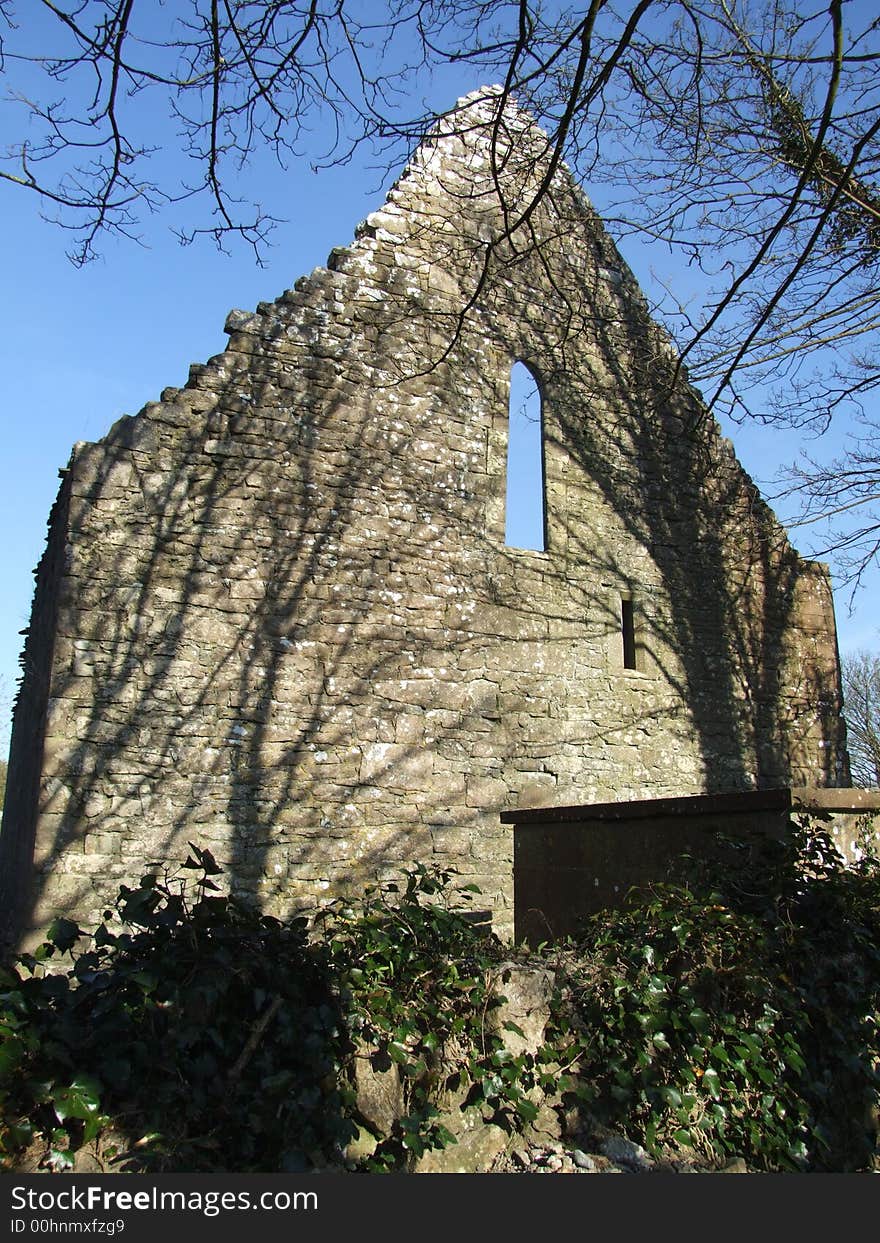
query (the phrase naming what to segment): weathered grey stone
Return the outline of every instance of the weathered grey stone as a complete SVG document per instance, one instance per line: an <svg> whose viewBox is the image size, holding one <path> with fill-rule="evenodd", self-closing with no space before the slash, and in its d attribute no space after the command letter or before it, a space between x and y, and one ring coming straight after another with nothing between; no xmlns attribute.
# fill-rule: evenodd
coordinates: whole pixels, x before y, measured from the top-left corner
<svg viewBox="0 0 880 1243"><path fill-rule="evenodd" d="M653 1163L644 1148L623 1136L612 1135L602 1141L600 1145L601 1153L617 1164L626 1166L643 1172L648 1170Z"/></svg>
<svg viewBox="0 0 880 1243"><path fill-rule="evenodd" d="M510 1142L510 1136L502 1128L490 1123L485 1123L459 1133L456 1142L448 1145L444 1148L426 1152L414 1162L413 1173L425 1174L434 1173L446 1174L486 1172L501 1153L505 1151Z"/></svg>
<svg viewBox="0 0 880 1243"><path fill-rule="evenodd" d="M361 1045L356 1051L353 1061L354 1077L358 1111L369 1124L381 1135L390 1134L396 1120L402 1116L405 1110L403 1087L397 1066L393 1064L380 1070L375 1064L376 1056L368 1047Z"/></svg>
<svg viewBox="0 0 880 1243"><path fill-rule="evenodd" d="M725 1174L745 1174L749 1172L746 1162L743 1158L738 1157L731 1159L717 1172Z"/></svg>
<svg viewBox="0 0 880 1243"><path fill-rule="evenodd" d="M279 299L227 318L228 347L96 444L75 447L51 516L24 656L25 680L16 713L0 851L0 909L32 939L59 911L89 924L114 896L119 876L98 866L108 834L120 842L105 857L127 861L184 858L189 839L212 845L231 889L256 894L273 915L332 900L402 866L438 858L481 887L499 933L512 931L512 844L498 813L519 803L541 805L847 781L833 615L827 569L799 558L688 383L587 199L562 167L513 246L502 234L547 168L547 139L513 104L497 126L498 91L474 93L431 136L357 238ZM546 548L511 548L504 537L510 373L516 360L529 367L541 387ZM503 144L497 182L489 155L493 133ZM632 642L624 645L622 601L631 602ZM95 833L102 853L81 849Z"/></svg>
<svg viewBox="0 0 880 1243"><path fill-rule="evenodd" d="M487 1029L498 1034L514 1057L524 1053L535 1054L543 1042L545 1029L550 1017L550 1003L552 998L555 978L552 970L543 967L511 961L500 965L491 981L492 995L503 998L500 1004L494 1005L487 1011Z"/></svg>
<svg viewBox="0 0 880 1243"><path fill-rule="evenodd" d="M540 1142L557 1141L562 1138L563 1130L562 1120L558 1111L549 1101L539 1098L536 1116L528 1126L526 1133L530 1140Z"/></svg>
<svg viewBox="0 0 880 1243"><path fill-rule="evenodd" d="M356 1163L371 1157L375 1152L379 1141L367 1128L359 1128L356 1137L347 1144L345 1150L345 1159L349 1162Z"/></svg>

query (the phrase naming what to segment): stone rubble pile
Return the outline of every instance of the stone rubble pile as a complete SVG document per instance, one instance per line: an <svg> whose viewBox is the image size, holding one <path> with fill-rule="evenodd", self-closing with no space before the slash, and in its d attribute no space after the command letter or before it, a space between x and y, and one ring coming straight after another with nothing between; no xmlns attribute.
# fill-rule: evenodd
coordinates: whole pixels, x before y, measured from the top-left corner
<svg viewBox="0 0 880 1243"><path fill-rule="evenodd" d="M690 1174L711 1172L732 1173L748 1173L748 1169L742 1158L735 1158L720 1169L679 1157L655 1160L639 1145L619 1135L611 1135L597 1143L584 1140L586 1147L566 1146L560 1141L523 1141L497 1159L488 1173L550 1174L619 1174L674 1173Z"/></svg>

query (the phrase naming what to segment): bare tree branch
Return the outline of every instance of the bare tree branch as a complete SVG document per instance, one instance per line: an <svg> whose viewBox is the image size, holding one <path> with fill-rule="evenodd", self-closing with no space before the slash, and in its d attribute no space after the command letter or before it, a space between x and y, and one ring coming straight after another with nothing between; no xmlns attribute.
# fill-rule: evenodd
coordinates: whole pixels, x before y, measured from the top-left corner
<svg viewBox="0 0 880 1243"><path fill-rule="evenodd" d="M878 475L878 423L870 404L880 383L880 88L880 19L860 18L858 6L835 0L810 9L794 0L594 0L577 7L554 0L380 0L364 5L341 0L171 0L159 7L126 0L0 0L0 58L6 79L7 134L20 133L0 158L0 189L31 192L73 238L73 261L87 263L109 234L138 239L145 216L162 212L183 243L210 236L220 248L241 241L261 260L275 220L238 180L267 149L280 162L307 158L316 167L345 163L361 148L396 165L439 121L427 90L440 99L444 82L500 83L492 176L507 220L503 237L490 239L463 316L476 299L490 264L503 261L508 247L533 247L531 220L563 160L589 189L619 241L638 236L688 265L695 304L656 283L654 312L677 343L680 371L710 394L709 405L723 415L817 429L843 424L853 433L847 452L832 462L803 458L785 482L804 506L798 520L832 526L826 547L839 550L845 572L857 579L876 556L874 502L859 490L863 470ZM503 104L510 98L532 111L547 135L532 193L507 198ZM190 174L164 155L176 143Z"/></svg>
<svg viewBox="0 0 880 1243"><path fill-rule="evenodd" d="M868 788L880 788L880 656L863 650L842 658L841 667L844 696L844 710L847 723L847 741L854 784Z"/></svg>

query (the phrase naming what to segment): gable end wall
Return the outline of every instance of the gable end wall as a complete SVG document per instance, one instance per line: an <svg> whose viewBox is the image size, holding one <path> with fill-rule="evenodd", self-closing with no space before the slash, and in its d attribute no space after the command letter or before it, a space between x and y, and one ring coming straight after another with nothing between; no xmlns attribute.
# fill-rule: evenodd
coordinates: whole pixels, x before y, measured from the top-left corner
<svg viewBox="0 0 880 1243"><path fill-rule="evenodd" d="M439 861L479 884L502 932L512 927L512 840L498 813L514 806L615 800L796 784L847 784L833 610L826 568L800 559L691 388L672 382L674 360L614 246L564 169L527 225L504 240L498 185L509 207L530 201L544 138L519 112L505 114L510 155L498 182L490 173L487 122L496 99L465 100L478 127L465 137L440 134L420 153L354 241L273 303L228 317L228 348L98 443L76 446L52 529L58 613L51 627L34 620L30 640L50 674L42 694L28 671L14 728L18 749L35 712L45 724L38 802L12 801L3 824L6 884L22 896L31 929L60 911L88 921L150 860L182 861L188 839L213 850L233 887L275 913L333 897L409 861ZM504 546L504 493L510 368L517 359L531 367L543 392L547 551ZM638 667L623 668L619 601L633 599ZM35 879L20 864L34 832Z"/></svg>

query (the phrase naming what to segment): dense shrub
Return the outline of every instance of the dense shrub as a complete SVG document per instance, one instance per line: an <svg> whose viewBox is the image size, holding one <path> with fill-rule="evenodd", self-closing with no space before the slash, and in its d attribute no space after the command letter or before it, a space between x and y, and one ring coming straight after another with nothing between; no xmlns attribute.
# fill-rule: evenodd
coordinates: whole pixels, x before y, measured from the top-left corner
<svg viewBox="0 0 880 1243"><path fill-rule="evenodd" d="M97 1137L125 1153L125 1169L275 1171L339 1161L353 1137L372 1131L359 1166L371 1172L406 1168L425 1150L450 1143L441 1108L470 1109L512 1131L526 1127L546 1101L586 1128L611 1125L655 1152L685 1149L710 1163L738 1154L760 1169L861 1169L871 1164L874 1140L869 1122L880 1088L880 867L871 853L847 869L823 829L803 824L784 842L731 843L724 867L698 863L688 883L661 887L624 909L592 918L579 940L533 955L557 970L558 991L545 1044L536 1054L510 1052L489 1011L500 1001L490 982L511 953L470 915L468 890L454 889L452 872L418 867L351 904L336 903L309 929L301 918L282 924L220 894L214 858L196 846L175 876L150 871L136 888L125 888L92 937L67 920L56 920L43 947L4 968L0 977L0 1162L15 1166L25 1148L41 1146L48 1169L71 1168L76 1150ZM366 1056L375 1071L396 1067L402 1106L386 1130L361 1113L353 1066Z"/></svg>
<svg viewBox="0 0 880 1243"><path fill-rule="evenodd" d="M712 1160L740 1154L759 1169L859 1169L869 1162L874 1146L871 1117L878 1103L880 1052L880 867L867 849L856 866L847 867L824 829L803 823L783 841L729 842L726 866L695 862L690 883L658 887L648 900L593 918L566 960L567 987L557 1034L576 1073L565 1085L595 1114L658 1152L664 1145L685 1146Z"/></svg>
<svg viewBox="0 0 880 1243"><path fill-rule="evenodd" d="M109 912L91 939L67 919L54 922L45 945L4 975L0 1052L0 1143L7 1152L39 1133L51 1141L50 1165L63 1169L72 1162L72 1150L112 1122L138 1149L145 1164L189 1170L274 1168L280 1154L293 1145L328 1155L351 1134L338 1074L346 1042L326 971L326 951L308 942L302 919L285 924L258 914L219 894L213 878L219 871L209 852L195 849L182 867L194 880L143 877L138 889L121 888L115 922ZM43 966L61 952L73 956L69 968L46 974Z"/></svg>
<svg viewBox="0 0 880 1243"><path fill-rule="evenodd" d="M350 1068L356 1050L367 1048L375 1066L397 1065L403 1078L405 1111L365 1160L370 1170L400 1169L427 1149L449 1141L433 1100L463 1084L476 1103L508 1118L525 1118L534 1111L517 1086L524 1059L505 1059L501 1038L485 1034L489 967L500 956L500 943L466 915L467 891L451 896L452 873L415 868L401 882L370 890L355 908L340 903L323 914L318 935L308 936L303 918L283 924L221 895L213 878L220 872L209 852L193 846L180 876L145 875L136 889L123 887L116 907L90 938L68 919L56 920L43 947L5 970L0 983L0 1155L10 1162L29 1142L46 1141L50 1169L71 1168L76 1149L112 1127L142 1169L293 1170L340 1159L346 1145L362 1127ZM68 955L69 964L58 970L59 955Z"/></svg>
<svg viewBox="0 0 880 1243"><path fill-rule="evenodd" d="M400 885L393 882L367 891L364 901L352 908L338 903L324 918L324 935L348 1030L367 1049L373 1050L372 1066L379 1069L397 1065L403 1081L405 1112L388 1135L384 1135L366 1165L369 1170L398 1168L431 1147L443 1147L453 1138L439 1119L438 1103L452 1100L512 1132L533 1119L538 1109L528 1094L538 1081L532 1055L511 1056L501 1034L487 1020L487 1013L502 1000L492 984L498 962L511 953L470 914L466 903L476 886L451 887L454 872L416 867L404 875Z"/></svg>

